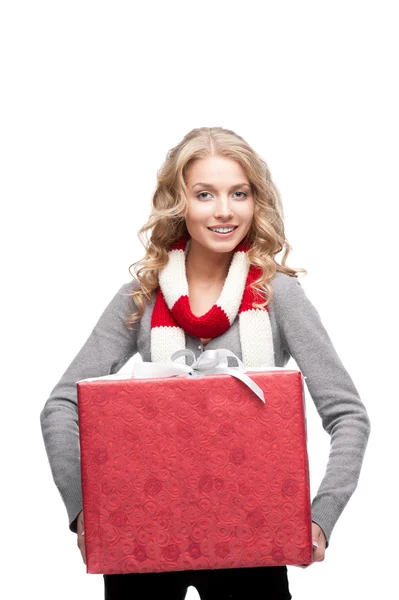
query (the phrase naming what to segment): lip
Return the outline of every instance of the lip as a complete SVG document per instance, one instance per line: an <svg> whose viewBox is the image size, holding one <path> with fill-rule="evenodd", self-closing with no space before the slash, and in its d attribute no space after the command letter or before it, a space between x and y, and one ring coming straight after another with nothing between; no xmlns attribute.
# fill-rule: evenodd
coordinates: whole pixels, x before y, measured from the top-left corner
<svg viewBox="0 0 399 600"><path fill-rule="evenodd" d="M228 238L233 236L238 227L239 226L235 226L235 229L229 233L220 233L210 230L212 229L206 228L213 234L221 238Z"/></svg>

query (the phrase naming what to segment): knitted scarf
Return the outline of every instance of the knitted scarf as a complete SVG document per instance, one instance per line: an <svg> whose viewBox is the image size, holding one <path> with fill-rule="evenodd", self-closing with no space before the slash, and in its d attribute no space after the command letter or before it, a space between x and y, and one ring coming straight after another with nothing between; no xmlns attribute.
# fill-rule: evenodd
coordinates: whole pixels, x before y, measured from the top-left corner
<svg viewBox="0 0 399 600"><path fill-rule="evenodd" d="M246 368L257 368L275 366L272 332L268 308L260 309L252 308L253 301L261 302L259 295L250 288L250 284L260 275L260 268L250 264L247 255L249 245L243 240L236 246L222 291L217 301L206 314L199 317L193 314L190 307L186 271L186 257L192 240L183 238L172 244L168 253L169 258L168 262L159 273L159 285L151 320L151 362L169 361L172 353L186 347L185 333L202 339L215 338L227 331L238 315L242 360ZM175 360L185 364L185 355Z"/></svg>

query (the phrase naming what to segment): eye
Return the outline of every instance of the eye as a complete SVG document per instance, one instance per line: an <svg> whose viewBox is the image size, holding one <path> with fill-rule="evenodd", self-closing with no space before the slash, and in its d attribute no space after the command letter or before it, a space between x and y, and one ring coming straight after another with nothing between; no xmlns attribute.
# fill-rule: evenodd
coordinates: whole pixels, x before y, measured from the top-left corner
<svg viewBox="0 0 399 600"><path fill-rule="evenodd" d="M197 198L203 197L201 198L204 199L203 196L203 194L210 194L207 192L203 192L199 194L198 193ZM246 196L247 198L248 194L244 192L235 192L237 195L237 193L239 194L243 194L245 198Z"/></svg>

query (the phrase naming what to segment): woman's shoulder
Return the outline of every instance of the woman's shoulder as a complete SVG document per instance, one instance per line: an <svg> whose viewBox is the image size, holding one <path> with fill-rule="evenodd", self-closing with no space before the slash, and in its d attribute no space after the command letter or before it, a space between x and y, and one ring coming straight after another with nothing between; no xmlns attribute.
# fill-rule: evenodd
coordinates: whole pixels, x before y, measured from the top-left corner
<svg viewBox="0 0 399 600"><path fill-rule="evenodd" d="M138 280L134 279L131 280L122 284L121 289L124 291L131 292L136 291L140 289L140 283Z"/></svg>
<svg viewBox="0 0 399 600"><path fill-rule="evenodd" d="M275 294L283 295L287 293L289 289L291 289L296 285L300 285L299 278L288 274L283 272L277 271L274 276L270 282L270 286L271 285Z"/></svg>
<svg viewBox="0 0 399 600"><path fill-rule="evenodd" d="M122 284L116 292L110 303L109 307L110 309L119 313L120 310L128 311L129 314L138 308L132 294L140 289L140 284L138 280L133 279Z"/></svg>
<svg viewBox="0 0 399 600"><path fill-rule="evenodd" d="M131 279L133 280L124 283L120 288L117 294L119 301L121 301L132 310L137 310L138 307L133 294L141 290L144 295L144 292L141 284L138 279ZM142 296L145 301L145 304L154 305L158 293L159 285L151 291L151 299L149 302L146 295Z"/></svg>
<svg viewBox="0 0 399 600"><path fill-rule="evenodd" d="M283 272L277 271L270 282L273 292L272 294L271 305L280 316L286 313L290 308L303 305L306 298L306 293L300 282L299 277L293 276Z"/></svg>

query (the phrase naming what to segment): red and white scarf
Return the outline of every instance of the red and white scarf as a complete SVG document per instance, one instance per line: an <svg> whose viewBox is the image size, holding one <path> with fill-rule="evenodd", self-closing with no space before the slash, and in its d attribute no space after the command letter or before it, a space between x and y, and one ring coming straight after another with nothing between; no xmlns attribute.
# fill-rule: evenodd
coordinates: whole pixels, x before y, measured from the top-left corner
<svg viewBox="0 0 399 600"><path fill-rule="evenodd" d="M151 321L151 362L169 361L172 353L185 347L185 332L193 336L205 339L218 337L230 327L238 315L242 360L246 368L275 367L272 331L267 305L264 309L252 308L252 303L255 299L260 302L259 296L248 286L260 275L260 268L250 264L247 255L249 246L243 239L235 249L221 294L211 309L205 314L199 317L192 313L189 302L189 293L186 272L186 256L190 246L190 239L183 238L171 245L169 252L169 261L159 273L159 286ZM185 357L181 356L175 361L185 364Z"/></svg>

